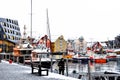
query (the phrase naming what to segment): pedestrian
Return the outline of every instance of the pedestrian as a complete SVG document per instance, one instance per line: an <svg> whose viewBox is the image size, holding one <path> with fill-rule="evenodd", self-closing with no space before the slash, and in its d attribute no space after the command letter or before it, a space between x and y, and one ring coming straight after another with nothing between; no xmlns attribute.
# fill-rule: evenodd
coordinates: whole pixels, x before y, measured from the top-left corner
<svg viewBox="0 0 120 80"><path fill-rule="evenodd" d="M61 58L58 64L59 70L59 74L63 73L61 74L64 75L65 63L64 58Z"/></svg>

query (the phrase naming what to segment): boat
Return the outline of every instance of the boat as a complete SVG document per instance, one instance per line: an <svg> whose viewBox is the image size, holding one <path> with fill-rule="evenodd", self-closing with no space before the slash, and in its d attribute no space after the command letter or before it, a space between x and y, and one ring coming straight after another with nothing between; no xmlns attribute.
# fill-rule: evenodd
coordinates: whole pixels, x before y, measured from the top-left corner
<svg viewBox="0 0 120 80"><path fill-rule="evenodd" d="M92 47L92 52L93 50L94 54L93 58L95 63L101 63L99 64L103 63L107 63L106 52L104 47L106 47L101 44L103 43L97 42L95 43L94 43Z"/></svg>
<svg viewBox="0 0 120 80"><path fill-rule="evenodd" d="M117 53L112 52L110 53L106 53L107 56L105 57L109 60L107 61L116 61L117 59Z"/></svg>
<svg viewBox="0 0 120 80"><path fill-rule="evenodd" d="M31 61L35 63L40 63L41 65L41 67L47 68L51 68L51 63L53 65L54 64L56 60L54 59L50 60L52 59L48 56L50 56L50 52L48 52L47 48L42 49L38 48L34 49L31 53L31 60L27 60L26 62L31 62Z"/></svg>
<svg viewBox="0 0 120 80"><path fill-rule="evenodd" d="M16 45L13 49L13 60L16 62L24 63L25 60L28 59L26 60L30 59L31 51L32 53L33 47L28 43L22 43L18 45Z"/></svg>
<svg viewBox="0 0 120 80"><path fill-rule="evenodd" d="M90 57L86 55L75 54L77 55L73 56L72 61L74 63L80 63L85 64L83 63L88 63L88 60L90 60Z"/></svg>
<svg viewBox="0 0 120 80"><path fill-rule="evenodd" d="M107 63L107 61L106 54L95 54L94 58L94 62L97 63Z"/></svg>
<svg viewBox="0 0 120 80"><path fill-rule="evenodd" d="M47 32L48 34L42 37L37 43L34 49L33 51L32 49L31 56L31 60L26 60L26 62L32 63L30 62L36 63L40 63L41 67L47 68L51 68L51 67L55 62L57 60L53 60L52 57L50 59L51 52L52 54L51 45L51 38L49 24L48 9L46 10L47 12Z"/></svg>
<svg viewBox="0 0 120 80"><path fill-rule="evenodd" d="M102 74L98 73L94 74L94 76L91 76L95 79L93 80L120 80L120 73L116 72L110 72L106 71Z"/></svg>
<svg viewBox="0 0 120 80"><path fill-rule="evenodd" d="M94 62L97 63L106 63L107 61L107 59L101 58L98 58L94 59Z"/></svg>
<svg viewBox="0 0 120 80"><path fill-rule="evenodd" d="M120 52L120 48L116 49L114 49L114 52L118 54L119 56Z"/></svg>

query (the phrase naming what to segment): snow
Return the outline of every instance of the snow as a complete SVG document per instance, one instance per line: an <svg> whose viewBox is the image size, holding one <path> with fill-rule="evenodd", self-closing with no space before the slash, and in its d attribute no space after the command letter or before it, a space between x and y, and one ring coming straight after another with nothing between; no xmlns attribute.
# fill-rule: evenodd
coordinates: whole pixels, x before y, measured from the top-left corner
<svg viewBox="0 0 120 80"><path fill-rule="evenodd" d="M9 71L8 71L9 73L14 73L13 76L15 75L16 76L18 73L20 78L21 78L20 75L23 75L22 73L27 74L27 80L29 78L28 74L29 75L29 73L31 73L31 67L30 66L25 66L21 64L17 64L17 63L12 63L11 64L7 61L2 60L2 62L0 64L2 63L3 66L7 65L6 67L3 67L3 69L7 67L7 68L9 68ZM52 79L52 80L81 80L76 78L68 77L64 75L58 74L56 73L49 72L49 75L48 76L37 76L40 77L41 80L49 80L49 79ZM42 72L43 75L45 72ZM33 78L36 77L36 76L33 76ZM8 74L8 76L12 74ZM11 67L12 65L13 67ZM10 70L11 68L12 70ZM15 69L14 71L13 69ZM24 75L25 78L25 75ZM30 76L31 77L31 75ZM2 66L1 66L2 67ZM10 67L10 68L9 67ZM13 67L14 67L14 68ZM13 68L13 69L12 68ZM18 69L19 68L19 69ZM13 71L12 70L13 70ZM2 75L1 75L2 76ZM42 78L43 77L43 78ZM10 79L9 80L10 80Z"/></svg>

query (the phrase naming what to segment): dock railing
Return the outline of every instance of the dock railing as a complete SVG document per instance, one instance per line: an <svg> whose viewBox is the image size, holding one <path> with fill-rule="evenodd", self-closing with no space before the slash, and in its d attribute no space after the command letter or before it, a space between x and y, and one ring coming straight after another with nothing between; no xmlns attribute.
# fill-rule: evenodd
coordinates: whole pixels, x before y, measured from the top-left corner
<svg viewBox="0 0 120 80"><path fill-rule="evenodd" d="M110 79L114 80L120 80L120 75L120 74L91 74L92 80L95 80L95 78L99 78L100 79L104 78L104 80L112 80ZM119 79L118 79L118 78L119 78Z"/></svg>

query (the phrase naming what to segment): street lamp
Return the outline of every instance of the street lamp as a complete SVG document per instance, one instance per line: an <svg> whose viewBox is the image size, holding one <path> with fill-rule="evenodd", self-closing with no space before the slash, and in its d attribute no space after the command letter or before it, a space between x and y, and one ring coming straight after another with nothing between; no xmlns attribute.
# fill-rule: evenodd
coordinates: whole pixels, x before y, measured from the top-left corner
<svg viewBox="0 0 120 80"><path fill-rule="evenodd" d="M83 55L83 42L84 38L82 36L79 38L80 44L80 50L82 53Z"/></svg>

